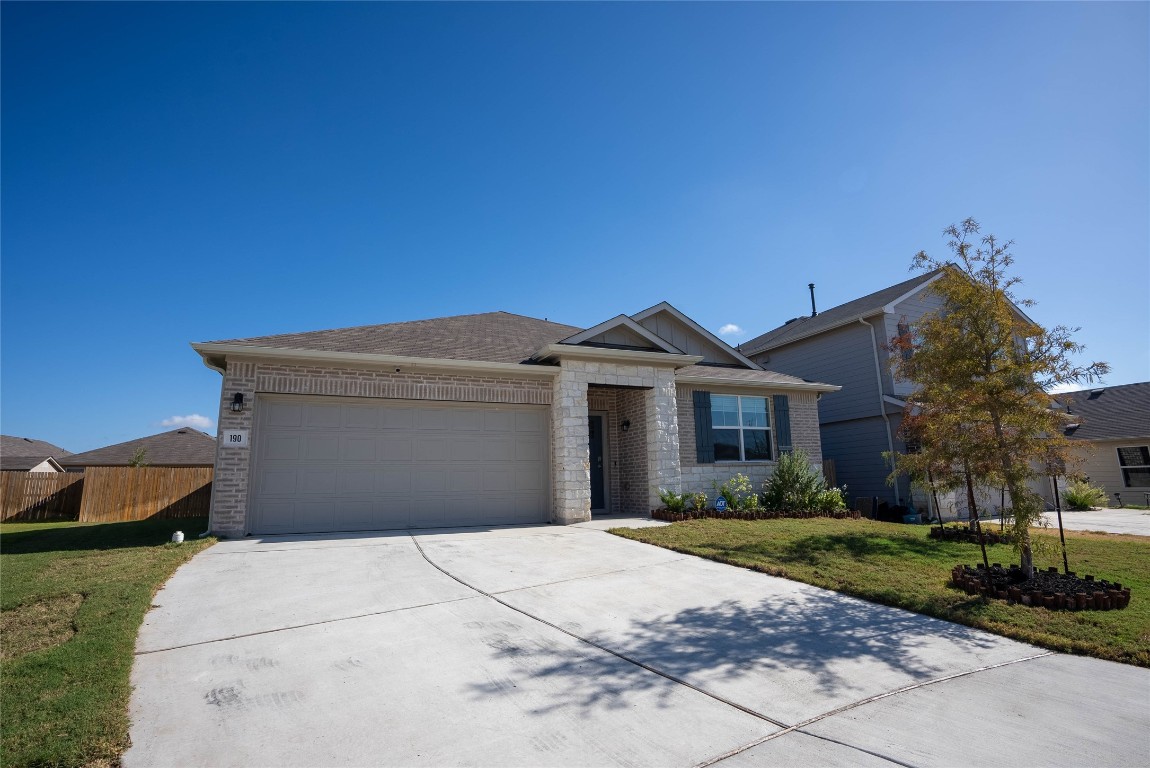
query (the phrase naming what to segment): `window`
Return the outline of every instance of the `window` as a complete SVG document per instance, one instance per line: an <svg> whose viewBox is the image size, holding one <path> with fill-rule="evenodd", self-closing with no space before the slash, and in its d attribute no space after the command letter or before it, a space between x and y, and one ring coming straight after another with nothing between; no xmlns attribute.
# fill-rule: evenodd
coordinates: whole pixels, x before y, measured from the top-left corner
<svg viewBox="0 0 1150 768"><path fill-rule="evenodd" d="M909 361L913 355L913 346L909 346L915 342L911 334L910 326L904 315L897 325L897 333L901 343L905 343L909 345L901 348L901 356L904 361Z"/></svg>
<svg viewBox="0 0 1150 768"><path fill-rule="evenodd" d="M1146 446L1122 447L1117 448L1119 463L1122 470L1124 487L1150 487L1150 447Z"/></svg>
<svg viewBox="0 0 1150 768"><path fill-rule="evenodd" d="M719 461L756 461L772 459L769 412L766 397L758 397L711 394L712 432L714 447L714 460Z"/></svg>

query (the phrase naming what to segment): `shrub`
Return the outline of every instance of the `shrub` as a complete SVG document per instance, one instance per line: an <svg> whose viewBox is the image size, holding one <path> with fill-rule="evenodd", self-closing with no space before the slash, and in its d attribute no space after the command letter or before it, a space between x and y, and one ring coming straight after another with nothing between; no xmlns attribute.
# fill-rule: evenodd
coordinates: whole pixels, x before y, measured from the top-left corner
<svg viewBox="0 0 1150 768"><path fill-rule="evenodd" d="M728 508L734 511L752 510L759 506L758 496L753 490L750 479L746 475L739 473L726 482L720 485L716 481L712 483L717 495L726 499Z"/></svg>
<svg viewBox="0 0 1150 768"><path fill-rule="evenodd" d="M1105 505L1107 500L1106 492L1102 488L1092 485L1088 480L1076 479L1069 482L1067 487L1063 492L1063 498L1071 510L1088 510L1093 507Z"/></svg>
<svg viewBox="0 0 1150 768"><path fill-rule="evenodd" d="M764 484L764 501L767 508L777 510L818 510L819 494L827 490L824 477L812 467L805 452L799 450L780 455L773 474Z"/></svg>
<svg viewBox="0 0 1150 768"><path fill-rule="evenodd" d="M706 509L708 500L707 494L700 492L689 495L692 504L692 508L697 511L702 511Z"/></svg>
<svg viewBox="0 0 1150 768"><path fill-rule="evenodd" d="M815 501L814 511L826 513L841 511L846 509L845 490L845 485L843 488L831 487L825 488L817 493Z"/></svg>
<svg viewBox="0 0 1150 768"><path fill-rule="evenodd" d="M675 491L660 488L658 491L659 498L666 509L674 513L681 513L685 512L689 495L673 492Z"/></svg>

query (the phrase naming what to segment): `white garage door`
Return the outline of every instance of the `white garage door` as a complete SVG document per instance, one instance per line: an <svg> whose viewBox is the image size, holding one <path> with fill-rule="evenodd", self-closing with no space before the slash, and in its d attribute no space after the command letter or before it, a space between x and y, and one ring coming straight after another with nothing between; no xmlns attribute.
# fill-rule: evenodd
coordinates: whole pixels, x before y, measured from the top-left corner
<svg viewBox="0 0 1150 768"><path fill-rule="evenodd" d="M414 402L322 397L261 396L257 399L250 529L254 533L290 533L505 524L544 522L549 518L548 411L540 406Z"/></svg>

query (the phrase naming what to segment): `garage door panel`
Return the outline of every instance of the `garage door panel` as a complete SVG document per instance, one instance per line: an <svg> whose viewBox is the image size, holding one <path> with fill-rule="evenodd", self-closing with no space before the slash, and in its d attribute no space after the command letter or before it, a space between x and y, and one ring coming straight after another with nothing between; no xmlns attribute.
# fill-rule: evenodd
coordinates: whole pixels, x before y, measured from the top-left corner
<svg viewBox="0 0 1150 768"><path fill-rule="evenodd" d="M545 521L549 510L549 412L541 407L475 404L425 403L312 396L260 396L257 401L258 438L254 467L251 529L259 533L275 533L487 525Z"/></svg>
<svg viewBox="0 0 1150 768"><path fill-rule="evenodd" d="M340 453L344 461L359 462L376 462L377 444L375 437L366 436L364 437L357 437L343 438Z"/></svg>

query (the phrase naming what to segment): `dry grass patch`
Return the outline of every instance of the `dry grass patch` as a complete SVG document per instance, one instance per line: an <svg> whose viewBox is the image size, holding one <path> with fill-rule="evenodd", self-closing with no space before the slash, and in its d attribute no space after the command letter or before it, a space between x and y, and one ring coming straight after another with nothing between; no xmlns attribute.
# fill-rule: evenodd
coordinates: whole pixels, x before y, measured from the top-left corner
<svg viewBox="0 0 1150 768"><path fill-rule="evenodd" d="M0 612L0 660L11 660L26 654L65 643L75 635L76 629L74 619L84 599L83 594L67 594L43 599Z"/></svg>

